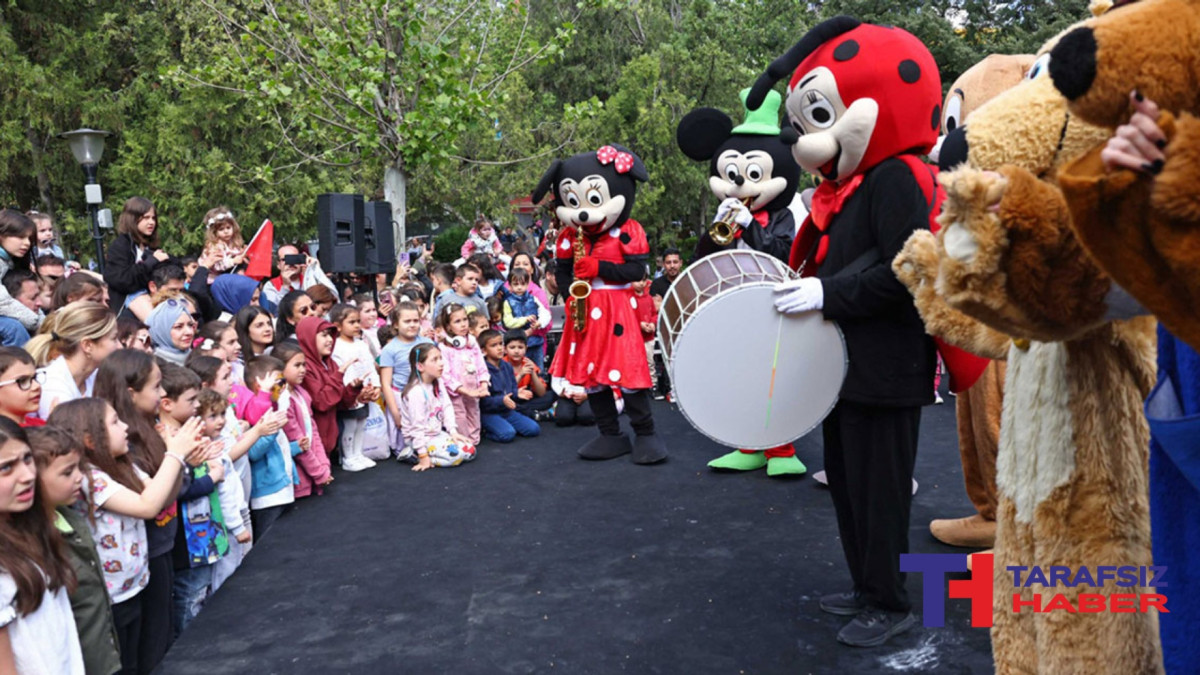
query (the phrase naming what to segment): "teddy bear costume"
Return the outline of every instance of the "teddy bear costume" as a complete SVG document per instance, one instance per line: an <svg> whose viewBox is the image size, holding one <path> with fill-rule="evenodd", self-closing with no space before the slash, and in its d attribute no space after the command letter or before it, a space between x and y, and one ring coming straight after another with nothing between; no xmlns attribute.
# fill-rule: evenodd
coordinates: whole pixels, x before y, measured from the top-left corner
<svg viewBox="0 0 1200 675"><path fill-rule="evenodd" d="M1152 436L1149 461L1151 518L1155 564L1167 566L1170 613L1159 616L1164 664L1168 673L1200 673L1200 522L1200 400L1200 250L1200 118L1200 93L1195 84L1200 76L1200 2L1181 0L1147 0L1124 4L1068 33L1051 52L1050 73L1057 88L1070 100L1071 113L1109 130L1126 123L1130 115L1129 94L1134 89L1158 105L1162 112L1158 122L1168 141L1163 151L1166 160L1152 177L1125 170L1106 171L1099 157L1101 145L1063 169L1060 177L1078 236L1099 264L1162 322L1158 334L1158 381L1144 408Z"/></svg>
<svg viewBox="0 0 1200 675"><path fill-rule="evenodd" d="M591 292L584 303L571 299L562 337L550 369L551 376L585 388L600 435L580 448L579 454L583 459L605 460L631 453L634 463L651 464L667 459L666 445L655 432L650 400L651 378L636 311L638 301L630 284L645 278L650 246L641 224L629 217L636 195L636 183L649 179L643 161L621 145L606 145L595 151L553 161L532 193L533 203L539 203L548 193L553 195L556 215L563 225L555 246L555 279L566 296L576 278L589 284ZM614 388L620 387L635 436L633 444L621 433ZM576 329L573 314L581 303L586 307L583 330Z"/></svg>
<svg viewBox="0 0 1200 675"><path fill-rule="evenodd" d="M1012 595L1066 595L1153 592L1143 588L1063 586L1015 588L1009 566L1150 565L1146 462L1147 428L1139 406L1153 381L1153 321L1149 317L1113 320L1123 310L1120 291L1087 255L1073 234L1064 198L1054 181L1055 170L1109 133L1066 114L1066 102L1051 84L1042 54L1027 80L977 109L962 134L970 166L941 175L948 191L939 237L915 234L893 266L911 290L927 323L964 346L979 345L981 351L1009 350L997 469L998 509L994 565L993 651L997 673L1161 673L1156 613L1109 613L1087 614L1012 612Z"/></svg>
<svg viewBox="0 0 1200 675"><path fill-rule="evenodd" d="M813 195L812 212L796 238L791 258L803 277L783 285L775 306L785 312L821 310L825 318L838 321L845 338L850 366L838 402L823 424L825 465L853 590L821 597L822 610L855 618L838 633L839 641L858 646L878 645L915 624L898 556L908 551L908 527L921 406L932 403L935 347L905 289L888 265L913 230L927 229L938 198L933 173L915 153L928 152L937 141L942 95L937 65L923 43L901 29L865 24L844 15L818 24L758 78L746 103L755 110L777 80L790 76L785 107L789 122L799 135L791 150L798 164L825 179Z"/></svg>
<svg viewBox="0 0 1200 675"><path fill-rule="evenodd" d="M998 447L1005 367L1002 355L990 361L978 380L956 398L956 415L959 446L965 489L977 512L969 516L950 519L935 519L930 524L931 535L944 543L955 546L989 548L994 544L996 505L995 467ZM1035 55L1007 55L993 54L968 69L951 86L943 103L942 134L931 158L937 158L946 135L964 125L973 111L1003 91L1021 82L1035 59ZM948 150L948 161L952 161L956 148Z"/></svg>
<svg viewBox="0 0 1200 675"><path fill-rule="evenodd" d="M713 108L698 108L684 116L677 128L677 145L692 160L709 162L710 173L709 186L721 204L715 220L733 217L738 226L734 241L727 245L719 245L706 230L697 243L694 260L719 251L746 247L788 262L797 226L792 206L801 172L791 154L790 145L780 141L795 136L794 132L783 133L778 123L778 113L782 98L776 91L769 91L762 106L753 111L746 111L745 121L736 127L726 113ZM750 471L766 467L769 477L803 476L807 469L796 456L794 444L788 443L764 451L736 450L711 461L708 466L718 470ZM744 106L750 88L739 92Z"/></svg>

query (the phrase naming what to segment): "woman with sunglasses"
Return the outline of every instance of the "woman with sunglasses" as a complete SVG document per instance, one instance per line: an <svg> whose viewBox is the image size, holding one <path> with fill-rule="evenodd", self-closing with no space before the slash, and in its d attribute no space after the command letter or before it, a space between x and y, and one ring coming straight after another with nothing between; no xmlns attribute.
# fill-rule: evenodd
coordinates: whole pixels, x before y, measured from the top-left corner
<svg viewBox="0 0 1200 675"><path fill-rule="evenodd" d="M296 325L303 319L314 314L314 303L311 297L304 291L292 291L284 295L279 304L275 335L277 342L287 339L295 340Z"/></svg>
<svg viewBox="0 0 1200 675"><path fill-rule="evenodd" d="M22 349L13 347L0 347L0 417L5 417L22 426L40 426L45 423L36 418L42 392L42 383L45 378L45 373L36 370L35 363L32 357Z"/></svg>
<svg viewBox="0 0 1200 675"><path fill-rule="evenodd" d="M37 417L44 421L58 404L92 395L92 387L99 364L120 346L117 337L116 318L107 307L97 302L79 301L69 304L51 314L43 323L38 334L25 345L25 349L43 370L44 377Z"/></svg>
<svg viewBox="0 0 1200 675"><path fill-rule="evenodd" d="M147 324L151 340L155 347L154 355L173 364L183 366L190 351L198 326L192 314L196 311L188 299L180 293L161 301L147 317Z"/></svg>

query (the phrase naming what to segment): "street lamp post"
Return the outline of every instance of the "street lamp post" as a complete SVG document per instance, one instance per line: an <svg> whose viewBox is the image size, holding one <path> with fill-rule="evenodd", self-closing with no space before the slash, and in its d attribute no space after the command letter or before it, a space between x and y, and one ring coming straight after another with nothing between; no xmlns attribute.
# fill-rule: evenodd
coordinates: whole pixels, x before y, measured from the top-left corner
<svg viewBox="0 0 1200 675"><path fill-rule="evenodd" d="M100 273L104 272L103 236L100 230L98 214L100 205L103 201L102 191L97 179L98 164L103 154L105 139L112 134L106 131L85 128L59 134L59 137L67 141L75 158L85 173L85 195L90 216L92 236L96 248L97 264Z"/></svg>

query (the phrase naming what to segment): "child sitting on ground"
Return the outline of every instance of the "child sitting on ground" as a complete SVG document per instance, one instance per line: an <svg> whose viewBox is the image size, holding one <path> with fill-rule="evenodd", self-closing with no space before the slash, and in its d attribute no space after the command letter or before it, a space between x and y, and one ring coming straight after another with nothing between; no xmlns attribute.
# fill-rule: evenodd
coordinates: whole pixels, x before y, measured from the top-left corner
<svg viewBox="0 0 1200 675"><path fill-rule="evenodd" d="M402 433L401 393L406 387L410 378L409 354L418 345L423 343L432 344L430 339L420 335L421 325L421 316L417 305L410 302L399 302L390 316L391 330L395 331L395 336L384 345L379 358L381 385L386 412L389 443L400 460L411 456L412 447L408 446Z"/></svg>
<svg viewBox="0 0 1200 675"><path fill-rule="evenodd" d="M481 337L490 378L489 395L481 401L482 422L486 438L502 443L511 442L516 436L533 437L540 435L540 427L535 421L517 411L518 403L532 400L534 394L529 389L519 390L513 369L504 357L504 344L500 332L488 330Z"/></svg>
<svg viewBox="0 0 1200 675"><path fill-rule="evenodd" d="M595 419L589 405L586 389L581 386L571 384L561 377L551 379L551 388L557 399L553 409L553 418L557 427L588 426L595 424Z"/></svg>
<svg viewBox="0 0 1200 675"><path fill-rule="evenodd" d="M541 369L527 355L525 330L509 330L503 337L505 359L513 369L517 382L518 393L523 395L524 390L532 393L532 398L518 400L516 411L539 422L553 417L550 411L557 397L541 377Z"/></svg>
<svg viewBox="0 0 1200 675"><path fill-rule="evenodd" d="M413 471L424 471L435 466L455 466L475 458L475 445L457 431L454 408L447 391L440 381L443 371L443 359L440 349L432 343L419 343L409 353L409 380L401 394L401 425L406 443L418 456Z"/></svg>
<svg viewBox="0 0 1200 675"><path fill-rule="evenodd" d="M551 318L550 310L529 291L531 278L527 269L517 268L510 273L508 280L508 290L502 290L504 301L502 308L502 324L506 330L520 330L526 337L526 355L540 370L543 366L545 340L539 329L550 324Z"/></svg>
<svg viewBox="0 0 1200 675"><path fill-rule="evenodd" d="M252 487L250 503L254 543L260 541L270 527L295 501L294 485L298 480L293 457L303 452L298 442L290 442L281 430L274 435L265 436L254 443L249 452L252 475ZM253 425L258 423L261 418L269 414L286 419L286 413L279 411L279 399L287 384L282 378L283 364L274 356L264 355L253 359L246 365L245 374L246 383L252 395L240 412L241 418Z"/></svg>

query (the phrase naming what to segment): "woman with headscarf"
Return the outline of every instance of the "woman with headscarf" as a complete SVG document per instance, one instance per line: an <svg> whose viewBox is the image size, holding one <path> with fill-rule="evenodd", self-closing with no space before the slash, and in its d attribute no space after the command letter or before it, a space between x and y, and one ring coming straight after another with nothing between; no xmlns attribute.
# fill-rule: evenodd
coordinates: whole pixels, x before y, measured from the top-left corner
<svg viewBox="0 0 1200 675"><path fill-rule="evenodd" d="M165 299L153 308L146 321L151 340L155 346L154 352L155 356L182 367L192 347L192 341L195 336L197 325L192 316L193 308L185 297L181 295Z"/></svg>
<svg viewBox="0 0 1200 675"><path fill-rule="evenodd" d="M339 438L337 419L338 407L349 407L360 401L364 402L372 400L378 396L378 391L365 390L360 379L348 384L343 384L343 374L331 357L338 330L336 325L319 317L308 316L301 319L296 328L296 337L306 358L306 372L302 385L311 397L312 415L313 421L327 450L331 450L337 446Z"/></svg>
<svg viewBox="0 0 1200 675"><path fill-rule="evenodd" d="M220 320L231 321L233 316L243 307L257 304L259 292L259 286L255 280L240 274L223 274L215 279L210 287L211 293L218 306L229 317L221 316Z"/></svg>

